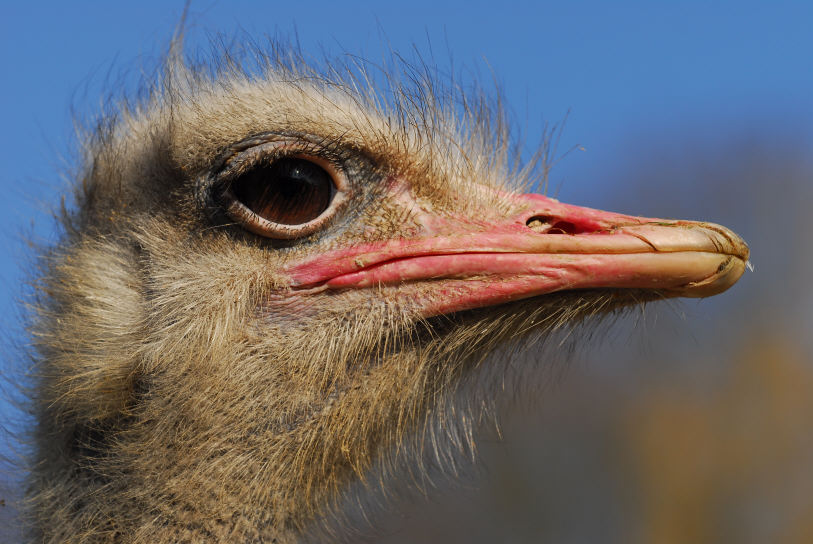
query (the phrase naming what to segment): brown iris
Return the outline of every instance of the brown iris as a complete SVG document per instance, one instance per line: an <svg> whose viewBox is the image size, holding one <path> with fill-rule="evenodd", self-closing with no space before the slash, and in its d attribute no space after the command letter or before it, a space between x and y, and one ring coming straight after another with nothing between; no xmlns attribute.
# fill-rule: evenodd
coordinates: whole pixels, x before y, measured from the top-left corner
<svg viewBox="0 0 813 544"><path fill-rule="evenodd" d="M327 210L336 191L332 178L323 168L311 161L300 158L282 158L268 165L258 166L241 176L232 183L232 191L237 200L260 217L268 221L282 225L300 225L314 220Z"/></svg>

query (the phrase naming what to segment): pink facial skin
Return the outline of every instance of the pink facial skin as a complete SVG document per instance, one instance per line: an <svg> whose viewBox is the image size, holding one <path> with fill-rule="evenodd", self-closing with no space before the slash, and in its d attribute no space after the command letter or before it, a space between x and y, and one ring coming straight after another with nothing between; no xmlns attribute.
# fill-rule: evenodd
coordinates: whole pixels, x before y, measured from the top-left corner
<svg viewBox="0 0 813 544"><path fill-rule="evenodd" d="M540 194L502 195L513 201L520 212L504 219L486 223L469 221L460 217L444 217L414 206L413 219L425 228L414 238L399 238L334 250L291 265L286 269L293 291L309 292L413 285L430 286L431 296L422 296L419 303L424 317L497 304L563 290L595 288L633 288L654 289L666 296L704 297L722 292L735 283L744 271L749 253L747 245L731 231L716 224L685 221L673 221L629 216L563 204Z"/></svg>

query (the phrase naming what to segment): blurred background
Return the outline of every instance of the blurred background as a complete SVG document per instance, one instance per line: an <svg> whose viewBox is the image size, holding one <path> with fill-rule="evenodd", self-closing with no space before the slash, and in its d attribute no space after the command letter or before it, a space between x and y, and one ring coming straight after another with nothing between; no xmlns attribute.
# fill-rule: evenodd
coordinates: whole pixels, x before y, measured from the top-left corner
<svg viewBox="0 0 813 544"><path fill-rule="evenodd" d="M309 55L348 53L378 60L392 48L411 59L415 53L449 73L498 82L529 155L543 137L544 124L564 124L547 192L567 202L638 215L708 220L727 225L750 242L754 268L729 292L709 300L656 303L612 325L607 333L568 356L551 357L556 379L531 402L513 403L503 412L502 439L486 429L479 443L481 472L456 483L441 483L426 497L399 501L375 522L385 542L719 543L813 543L813 295L807 282L813 273L813 229L808 225L813 207L813 5L808 2L424 2L259 2L193 1L189 15L188 49L205 48L212 33L289 36ZM142 70L149 73L164 50L183 9L182 2L136 2L4 3L0 27L0 189L0 321L6 375L25 368L19 301L32 256L26 241L52 243L56 233L49 211L59 203L73 159L73 117L91 119L110 92L132 91ZM0 541L12 541L19 475L9 463L0 467ZM0 426L15 433L28 424L11 388L3 385ZM8 433L2 434L2 455L13 460L19 453Z"/></svg>

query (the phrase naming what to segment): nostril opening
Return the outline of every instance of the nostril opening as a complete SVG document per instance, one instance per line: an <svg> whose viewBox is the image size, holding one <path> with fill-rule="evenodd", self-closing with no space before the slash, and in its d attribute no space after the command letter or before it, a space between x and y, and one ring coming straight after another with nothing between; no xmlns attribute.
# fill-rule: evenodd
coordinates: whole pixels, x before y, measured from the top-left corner
<svg viewBox="0 0 813 544"><path fill-rule="evenodd" d="M549 229L551 221L551 217L541 216L533 216L526 221L526 226L538 232L545 232Z"/></svg>
<svg viewBox="0 0 813 544"><path fill-rule="evenodd" d="M551 234L579 234L585 232L585 230L576 226L572 223L567 221L558 221L554 218L547 216L533 216L526 221L526 225L533 230L540 233Z"/></svg>

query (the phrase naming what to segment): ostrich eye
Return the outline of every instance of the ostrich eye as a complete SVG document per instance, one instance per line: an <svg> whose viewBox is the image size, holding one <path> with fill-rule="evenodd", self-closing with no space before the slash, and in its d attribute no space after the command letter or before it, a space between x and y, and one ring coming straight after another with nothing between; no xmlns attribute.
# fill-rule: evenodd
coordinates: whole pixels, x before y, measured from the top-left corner
<svg viewBox="0 0 813 544"><path fill-rule="evenodd" d="M234 196L249 209L265 220L282 225L296 226L312 221L320 216L329 206L335 191L335 186L329 174L322 168L313 162L299 158L284 158L269 165L256 168L237 179L232 186Z"/></svg>
<svg viewBox="0 0 813 544"><path fill-rule="evenodd" d="M296 155L279 158L270 162L259 160L232 178L225 194L228 213L246 229L262 236L278 239L294 239L308 235L324 227L346 199L346 182L343 175L327 161L321 158L302 155Z"/></svg>

